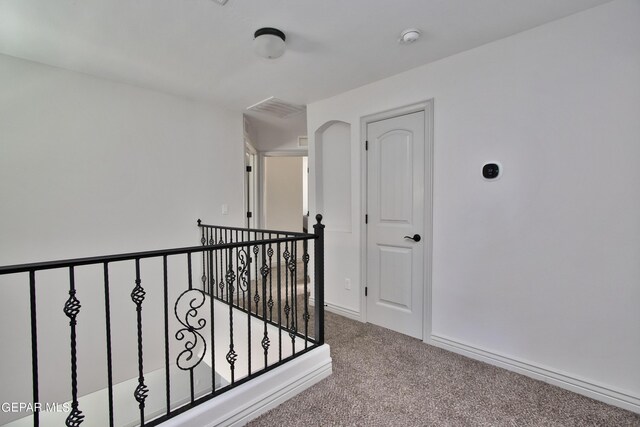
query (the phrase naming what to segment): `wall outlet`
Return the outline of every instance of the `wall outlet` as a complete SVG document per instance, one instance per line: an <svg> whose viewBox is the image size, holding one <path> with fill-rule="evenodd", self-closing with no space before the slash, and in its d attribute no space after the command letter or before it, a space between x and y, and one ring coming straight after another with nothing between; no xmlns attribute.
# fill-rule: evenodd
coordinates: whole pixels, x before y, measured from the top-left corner
<svg viewBox="0 0 640 427"><path fill-rule="evenodd" d="M222 204L221 211L222 215L228 215L228 204Z"/></svg>
<svg viewBox="0 0 640 427"><path fill-rule="evenodd" d="M347 290L351 290L351 280L348 278L346 278L345 281L345 289Z"/></svg>

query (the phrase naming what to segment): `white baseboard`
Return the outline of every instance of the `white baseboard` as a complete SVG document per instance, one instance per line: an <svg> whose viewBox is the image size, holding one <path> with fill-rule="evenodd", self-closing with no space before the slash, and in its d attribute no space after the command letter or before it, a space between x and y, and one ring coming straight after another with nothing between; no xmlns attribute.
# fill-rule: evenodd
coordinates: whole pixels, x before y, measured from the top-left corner
<svg viewBox="0 0 640 427"><path fill-rule="evenodd" d="M282 403L332 374L332 363L329 346L325 344L291 361L198 406L182 414L163 423L166 427L185 427L243 426L253 419Z"/></svg>
<svg viewBox="0 0 640 427"><path fill-rule="evenodd" d="M432 335L426 342L437 347L477 360L515 372L562 388L636 413L640 413L640 398L618 391L578 378L549 369L487 351L440 336Z"/></svg>
<svg viewBox="0 0 640 427"><path fill-rule="evenodd" d="M352 309L335 304L331 303L325 301L325 310L357 321L363 322L362 318L361 313ZM314 298L310 297L309 300L309 306L315 306L315 302Z"/></svg>

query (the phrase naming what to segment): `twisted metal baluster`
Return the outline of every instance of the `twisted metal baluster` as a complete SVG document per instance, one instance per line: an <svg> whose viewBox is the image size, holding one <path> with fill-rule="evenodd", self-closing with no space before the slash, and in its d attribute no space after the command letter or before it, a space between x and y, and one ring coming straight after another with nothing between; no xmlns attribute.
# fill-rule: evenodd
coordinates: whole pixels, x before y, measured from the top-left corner
<svg viewBox="0 0 640 427"><path fill-rule="evenodd" d="M213 257L213 249L209 251L209 286L211 298L213 298L215 292L217 294L218 289L215 284L218 282L217 272L218 270L218 260ZM209 235L209 245L213 246L216 244L216 240L215 235L219 234L217 229L213 229Z"/></svg>
<svg viewBox="0 0 640 427"><path fill-rule="evenodd" d="M296 242L292 242L292 252L291 257L289 261L288 268L291 275L291 297L292 303L291 322L289 334L292 344L292 351L295 355L295 341L297 329L297 246Z"/></svg>
<svg viewBox="0 0 640 427"><path fill-rule="evenodd" d="M207 278L206 272L207 270L206 266L205 251L202 251L202 274L201 278L202 284L202 290L206 292L207 290L206 286ZM201 226L202 234L201 240L202 246L206 246L208 240L205 236L205 228ZM207 230L207 234L208 236L208 232Z"/></svg>
<svg viewBox="0 0 640 427"><path fill-rule="evenodd" d="M135 261L136 277L135 281L136 285L131 293L131 298L136 306L137 326L137 339L138 361L138 384L134 392L134 397L139 405L141 425L145 425L144 418L145 401L148 396L149 390L144 382L143 363L142 313L142 304L145 298L146 293L141 285L140 274L140 261L137 257Z"/></svg>
<svg viewBox="0 0 640 427"><path fill-rule="evenodd" d="M308 309L308 265L310 257L308 253L308 242L306 239L303 243L303 251L304 273L304 311L303 315L305 332L305 350L308 346L308 325L310 317Z"/></svg>
<svg viewBox="0 0 640 427"><path fill-rule="evenodd" d="M268 350L270 345L270 341L268 335L267 320L266 311L267 305L267 301L263 296L262 303L262 311L264 323L263 338L261 342L262 347L264 351L264 359L265 369L267 368L268 360ZM262 276L262 293L265 297L266 293L267 276L270 275L271 269L267 266L266 259L266 248L264 244L262 246L262 266L260 271Z"/></svg>
<svg viewBox="0 0 640 427"><path fill-rule="evenodd" d="M283 254L283 257L285 261L285 303L284 310L286 322L286 327L288 330L290 326L289 319L289 315L291 311L291 308L289 304L289 290L288 283L289 275L287 271L289 263L290 253L288 247L288 241L285 244L285 250Z"/></svg>
<svg viewBox="0 0 640 427"><path fill-rule="evenodd" d="M276 257L277 267L277 290L276 288L277 296L277 300L278 334L278 338L279 361L283 360L282 359L282 324L281 289L281 243L278 241L276 245L277 249Z"/></svg>
<svg viewBox="0 0 640 427"><path fill-rule="evenodd" d="M268 249L267 253L269 260L269 267L270 271L269 276L269 299L267 302L269 309L269 321L273 321L272 313L274 304L273 298L272 273L272 258L274 253L271 242ZM271 240L272 236L269 232L269 239ZM266 318L266 312L265 315Z"/></svg>
<svg viewBox="0 0 640 427"><path fill-rule="evenodd" d="M224 301L225 277L225 273L224 269L226 264L224 260L226 251L220 249L220 278L218 282L219 294L219 298ZM219 244L223 245L225 241L223 238L223 233L221 229L220 234L220 239ZM226 237L226 229L224 233Z"/></svg>
<svg viewBox="0 0 640 427"><path fill-rule="evenodd" d="M231 384L234 384L235 380L235 363L237 359L237 354L234 349L233 330L233 303L234 283L236 276L233 269L233 251L230 247L227 258L229 262L226 275L227 290L229 310L229 321L230 341L229 350L226 356L226 359L230 366L231 376Z"/></svg>
<svg viewBox="0 0 640 427"><path fill-rule="evenodd" d="M213 292L215 288L216 289L214 281L211 286L212 291L209 297L210 309L210 329L211 351L211 373L212 389L212 393L215 393L216 380L216 372L215 349L215 337L214 333L215 327L215 321L214 298ZM209 253L209 262L213 267L214 259L214 252L212 249ZM214 271L217 275L217 264L214 268Z"/></svg>
<svg viewBox="0 0 640 427"><path fill-rule="evenodd" d="M256 315L258 315L259 309L258 310L258 305L260 301L260 298L258 282L258 257L259 249L258 245L254 245L253 250L254 257L255 261L255 276L256 283L255 290L255 294L253 299L255 303L255 311ZM257 231L255 237L257 241ZM251 307L249 307L249 311L251 311Z"/></svg>
<svg viewBox="0 0 640 427"><path fill-rule="evenodd" d="M79 409L78 394L77 369L77 339L76 335L77 315L79 314L81 306L80 302L76 297L74 266L69 267L70 283L69 297L64 306L63 310L65 314L70 320L70 327L71 331L70 335L71 359L71 374L72 398L71 411L67 417L65 423L67 427L77 427L81 425L85 417Z"/></svg>

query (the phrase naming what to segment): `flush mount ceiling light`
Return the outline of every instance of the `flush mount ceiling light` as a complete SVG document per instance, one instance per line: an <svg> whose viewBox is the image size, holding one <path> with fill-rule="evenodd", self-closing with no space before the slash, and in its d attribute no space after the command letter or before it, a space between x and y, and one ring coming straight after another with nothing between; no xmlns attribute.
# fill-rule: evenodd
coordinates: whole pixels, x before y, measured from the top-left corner
<svg viewBox="0 0 640 427"><path fill-rule="evenodd" d="M281 31L274 28L265 27L257 30L254 34L254 52L263 58L274 59L283 55L286 45L285 46L286 35Z"/></svg>
<svg viewBox="0 0 640 427"><path fill-rule="evenodd" d="M400 44L409 44L413 43L419 39L421 35L421 34L420 30L414 28L410 28L405 30L401 33L399 40L398 40Z"/></svg>

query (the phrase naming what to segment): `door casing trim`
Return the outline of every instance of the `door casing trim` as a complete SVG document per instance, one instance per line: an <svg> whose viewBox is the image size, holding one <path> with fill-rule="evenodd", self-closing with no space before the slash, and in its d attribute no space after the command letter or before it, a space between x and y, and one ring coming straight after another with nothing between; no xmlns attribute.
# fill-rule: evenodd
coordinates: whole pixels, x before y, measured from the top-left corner
<svg viewBox="0 0 640 427"><path fill-rule="evenodd" d="M368 282L367 271L367 246L368 242L367 225L364 218L367 213L368 191L367 173L368 163L367 153L365 149L365 143L367 139L367 126L372 123L417 112L423 111L425 115L425 143L424 222L424 264L423 268L424 288L422 340L426 343L430 343L432 324L432 269L433 247L433 171L434 167L433 156L434 151L433 134L434 110L434 99L424 101L364 116L360 120L360 125L361 178L360 182L361 204L360 209L362 216L360 223L360 260L362 283L360 291L360 305L361 321L368 322L365 288Z"/></svg>

